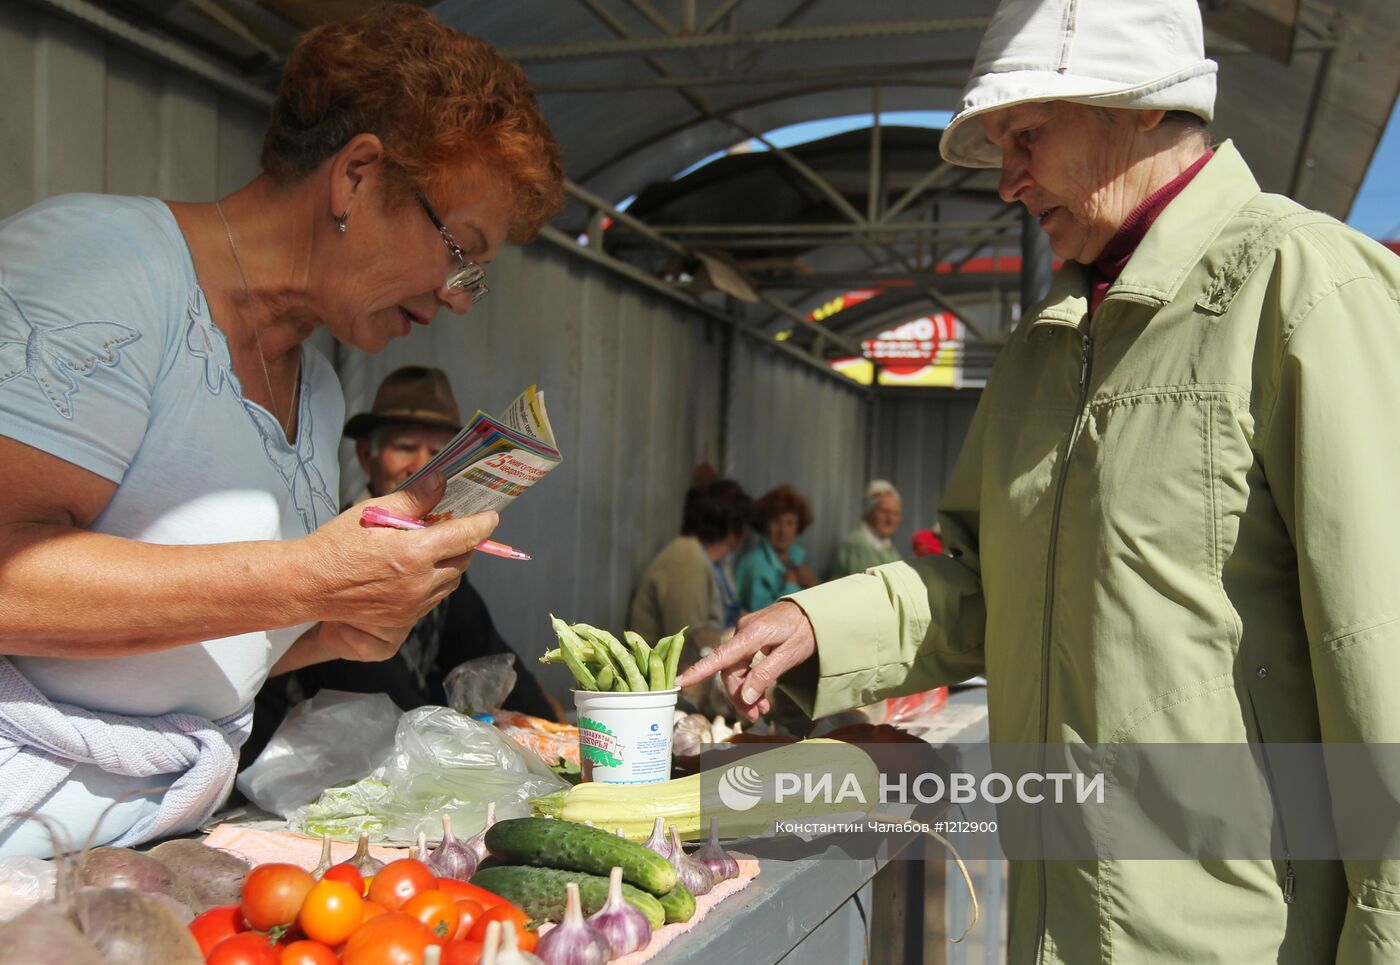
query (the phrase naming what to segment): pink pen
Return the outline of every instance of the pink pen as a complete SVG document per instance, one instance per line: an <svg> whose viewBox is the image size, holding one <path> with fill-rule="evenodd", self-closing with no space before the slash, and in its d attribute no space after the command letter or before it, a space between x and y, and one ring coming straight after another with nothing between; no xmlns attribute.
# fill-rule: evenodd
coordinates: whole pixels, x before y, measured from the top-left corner
<svg viewBox="0 0 1400 965"><path fill-rule="evenodd" d="M393 528L403 530L413 530L426 528L428 524L422 519L399 515L375 506L367 506L362 510L361 519L362 525ZM486 539L475 547L476 551L503 558L530 561L531 556L510 546Z"/></svg>

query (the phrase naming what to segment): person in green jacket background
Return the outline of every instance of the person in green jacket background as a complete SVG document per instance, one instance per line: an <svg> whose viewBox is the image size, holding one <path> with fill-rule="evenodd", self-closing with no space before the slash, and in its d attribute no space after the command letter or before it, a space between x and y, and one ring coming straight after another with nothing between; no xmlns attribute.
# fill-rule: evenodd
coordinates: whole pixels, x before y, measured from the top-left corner
<svg viewBox="0 0 1400 965"><path fill-rule="evenodd" d="M739 711L752 720L769 709L765 690L776 681L815 717L986 673L993 745L1309 744L1380 745L1400 742L1400 593L1400 507L1393 494L1400 471L1400 258L1333 219L1261 190L1231 142L1210 146L1216 64L1205 59L1201 16L1195 0L1116 0L1110 7L1071 0L1003 0L982 42L961 107L940 141L946 161L1001 170L1001 197L1026 206L1064 262L1046 299L1028 307L995 364L946 490L940 516L949 555L888 564L789 597L741 620L735 637L680 676L683 686L716 674ZM1287 848L1289 815L1304 797L1343 831L1358 799L1383 815L1400 809L1396 775L1362 784L1333 775L1266 797L1284 853L1195 860L1012 860L1009 896L1009 963L1186 963L1371 965L1400 959L1400 863L1384 853L1347 853L1344 860L1295 860ZM1219 823L1164 775L1139 774L1139 784L1175 813L1158 831L1187 852Z"/></svg>
<svg viewBox="0 0 1400 965"><path fill-rule="evenodd" d="M865 510L861 524L848 534L841 543L831 569L831 577L836 578L863 572L872 567L897 561L902 558L891 540L902 518L902 499L896 488L886 480L876 479L868 483L865 492Z"/></svg>

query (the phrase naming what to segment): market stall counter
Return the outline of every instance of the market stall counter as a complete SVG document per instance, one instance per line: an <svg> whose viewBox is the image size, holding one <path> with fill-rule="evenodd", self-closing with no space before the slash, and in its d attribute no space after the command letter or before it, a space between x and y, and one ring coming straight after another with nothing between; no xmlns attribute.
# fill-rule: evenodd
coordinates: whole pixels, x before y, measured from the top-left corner
<svg viewBox="0 0 1400 965"><path fill-rule="evenodd" d="M705 962L741 962L747 965L856 965L863 962L914 965L987 965L1002 962L1002 867L999 861L968 862L983 913L978 924L959 945L948 943L949 931L955 938L969 919L970 909L963 877L935 845L925 858L906 859L902 849L921 847L920 838L891 839L892 854L863 859L819 857L794 860L763 859L760 876L735 899L719 904L682 937L649 960L654 965L686 965ZM904 728L935 745L976 743L987 740L985 689L978 687L954 692L943 709L926 720Z"/></svg>

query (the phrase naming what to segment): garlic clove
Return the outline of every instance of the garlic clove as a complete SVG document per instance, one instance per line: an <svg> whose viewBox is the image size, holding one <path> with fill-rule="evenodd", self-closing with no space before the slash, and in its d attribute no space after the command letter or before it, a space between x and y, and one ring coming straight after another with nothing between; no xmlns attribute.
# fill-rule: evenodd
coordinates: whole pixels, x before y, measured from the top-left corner
<svg viewBox="0 0 1400 965"><path fill-rule="evenodd" d="M668 859L676 870L678 881L696 896L707 894L712 888L715 882L714 876L708 867L685 853L678 836L678 831L675 825L669 827L671 853Z"/></svg>
<svg viewBox="0 0 1400 965"><path fill-rule="evenodd" d="M612 957L617 958L647 946L651 938L651 926L645 915L626 901L622 892L622 867L613 867L610 872L608 897L603 907L588 918L586 922L604 935L611 950Z"/></svg>

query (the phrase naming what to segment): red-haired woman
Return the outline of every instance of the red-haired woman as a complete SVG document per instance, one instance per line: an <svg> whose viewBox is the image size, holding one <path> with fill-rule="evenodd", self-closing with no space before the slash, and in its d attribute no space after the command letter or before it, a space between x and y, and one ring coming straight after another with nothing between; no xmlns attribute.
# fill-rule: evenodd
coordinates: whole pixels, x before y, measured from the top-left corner
<svg viewBox="0 0 1400 965"><path fill-rule="evenodd" d="M563 200L560 157L524 74L481 41L460 35L417 7L380 7L358 23L321 27L306 34L288 59L255 180L214 204L178 204L147 198L71 194L42 202L0 224L0 545L0 816L0 855L50 850L36 822L15 821L25 809L56 818L81 842L115 801L94 840L128 845L197 826L227 795L255 693L267 675L335 657L378 661L392 655L416 620L455 588L474 548L496 525L490 513L413 532L361 528L357 510L337 516L338 446L345 408L334 370L305 340L323 325L342 344L374 353L445 308L462 315L486 292L483 268L506 242L528 239ZM400 512L421 513L436 501L441 482L378 500Z"/></svg>
<svg viewBox="0 0 1400 965"><path fill-rule="evenodd" d="M806 565L806 553L795 539L812 523L813 515L808 501L793 487L783 483L755 502L753 513L753 525L759 536L758 544L740 559L735 572L740 603L746 611L752 612L770 605L785 595L816 585L818 581L810 566Z"/></svg>

